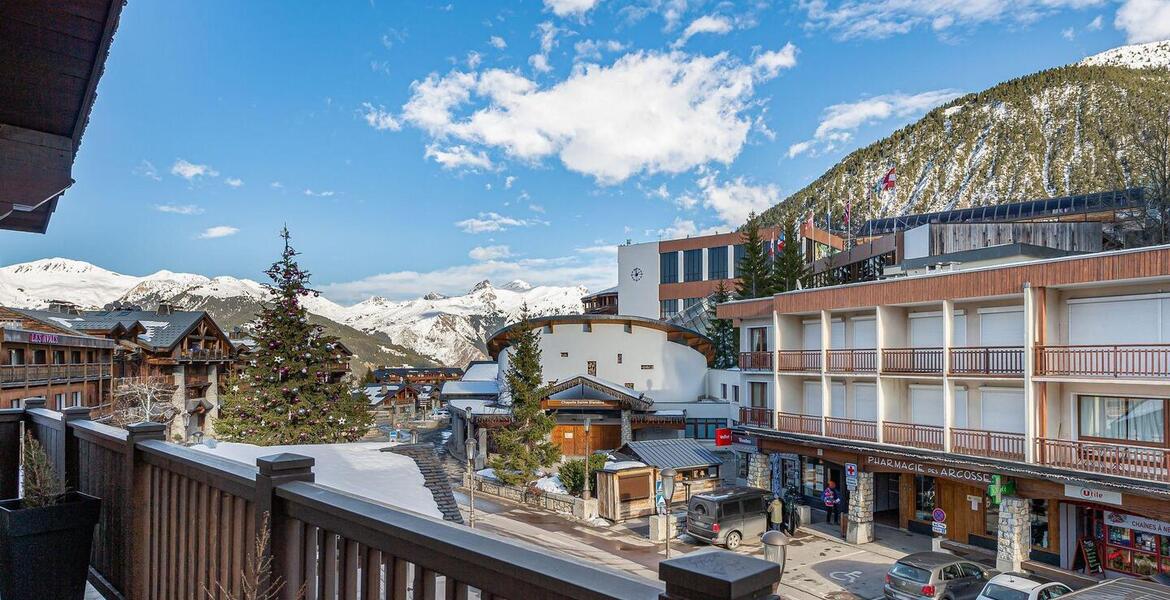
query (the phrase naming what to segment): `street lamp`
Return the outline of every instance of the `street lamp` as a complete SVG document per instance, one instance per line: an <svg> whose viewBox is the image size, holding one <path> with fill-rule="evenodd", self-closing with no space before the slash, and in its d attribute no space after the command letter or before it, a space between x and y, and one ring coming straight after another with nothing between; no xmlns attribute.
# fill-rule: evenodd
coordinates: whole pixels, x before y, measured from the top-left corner
<svg viewBox="0 0 1170 600"><path fill-rule="evenodd" d="M785 534L777 530L770 530L763 535L762 540L765 551L765 560L776 563L780 566L780 576L782 579L786 561L786 547L789 542L789 537Z"/></svg>
<svg viewBox="0 0 1170 600"><path fill-rule="evenodd" d="M583 500L590 500L590 475L589 470L590 448L590 438L591 418L585 418L584 423L584 431L586 446L584 474L585 473Z"/></svg>
<svg viewBox="0 0 1170 600"><path fill-rule="evenodd" d="M474 529L475 523L475 507L474 502L476 481L475 480L475 460L477 449L477 444L475 438L470 438L466 440L466 450L469 472L469 526Z"/></svg>
<svg viewBox="0 0 1170 600"><path fill-rule="evenodd" d="M670 543L673 521L673 516L671 513L671 506L673 498L675 484L676 472L673 468L668 468L660 471L660 478L662 482L664 495L666 503L666 547L665 558L670 559Z"/></svg>

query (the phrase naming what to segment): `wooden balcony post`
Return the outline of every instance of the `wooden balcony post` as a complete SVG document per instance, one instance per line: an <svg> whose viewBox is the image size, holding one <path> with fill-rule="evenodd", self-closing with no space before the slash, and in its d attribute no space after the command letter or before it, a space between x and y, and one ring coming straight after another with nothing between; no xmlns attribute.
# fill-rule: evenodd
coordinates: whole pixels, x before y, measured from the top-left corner
<svg viewBox="0 0 1170 600"><path fill-rule="evenodd" d="M21 426L24 416L24 409L20 408L0 409L0 500L8 499L17 497L19 485L20 449L21 439Z"/></svg>
<svg viewBox="0 0 1170 600"><path fill-rule="evenodd" d="M288 568L295 568L303 548L295 540L296 533L289 524L289 520L276 503L275 490L280 485L294 481L313 482L315 478L312 469L316 461L311 457L289 453L281 453L257 458L257 470L254 503L256 535L260 534L267 514L271 536L267 550L273 557L273 571L270 575L280 576L285 580L300 580L301 574L287 573ZM285 586L280 597L291 600L297 596L295 586ZM261 581L258 589L268 589L270 581Z"/></svg>
<svg viewBox="0 0 1170 600"><path fill-rule="evenodd" d="M131 529L128 543L123 549L123 563L126 567L124 595L128 598L150 598L148 574L157 566L150 564L150 545L153 533L150 526L151 482L148 465L138 460L137 442L149 440L165 441L166 427L163 423L144 422L127 426L126 448L123 455L124 465L122 472L124 488L127 492L127 501L122 504L122 522Z"/></svg>
<svg viewBox="0 0 1170 600"><path fill-rule="evenodd" d="M65 408L63 414L62 442L64 447L63 451L65 472L64 479L68 488L76 491L80 487L78 439L71 433L70 422L80 420L88 420L90 416L90 408L78 406Z"/></svg>
<svg viewBox="0 0 1170 600"><path fill-rule="evenodd" d="M726 551L717 550L708 552L696 552L661 562L659 566L659 579L665 582L665 592L660 595L660 600L762 600L779 599L773 593L775 585L779 583L782 573L780 565L762 559Z"/></svg>

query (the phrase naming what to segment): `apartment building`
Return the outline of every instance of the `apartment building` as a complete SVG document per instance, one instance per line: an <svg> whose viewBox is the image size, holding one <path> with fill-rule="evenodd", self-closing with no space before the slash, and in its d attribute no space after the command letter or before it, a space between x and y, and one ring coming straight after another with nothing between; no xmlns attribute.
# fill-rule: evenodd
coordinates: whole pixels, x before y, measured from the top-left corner
<svg viewBox="0 0 1170 600"><path fill-rule="evenodd" d="M44 398L46 407L58 411L74 406L97 407L109 401L112 377L114 346L113 341L72 331L66 327L42 321L4 307L0 307L0 409L20 408L25 400L32 398Z"/></svg>
<svg viewBox="0 0 1170 600"><path fill-rule="evenodd" d="M1170 572L1170 258L1170 245L1015 263L778 294L771 298L721 304L718 316L734 319L741 331L741 365L745 394L740 403L735 436L739 475L746 483L776 490L796 488L816 507L825 484L834 480L849 495L848 539L859 542L871 541L875 521L994 552L1002 569L1033 562L1072 570L1083 563L1085 548L1094 546L1109 572L1136 575Z"/></svg>

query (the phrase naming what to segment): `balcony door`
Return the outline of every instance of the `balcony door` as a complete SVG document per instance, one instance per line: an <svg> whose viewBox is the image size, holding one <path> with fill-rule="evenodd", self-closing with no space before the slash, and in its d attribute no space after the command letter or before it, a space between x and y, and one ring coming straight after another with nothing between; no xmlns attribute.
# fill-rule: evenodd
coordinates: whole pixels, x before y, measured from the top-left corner
<svg viewBox="0 0 1170 600"><path fill-rule="evenodd" d="M751 407L756 408L767 408L767 384L764 382L750 382L750 397Z"/></svg>
<svg viewBox="0 0 1170 600"><path fill-rule="evenodd" d="M769 350L768 343L768 327L753 327L749 329L749 351L754 352L766 352Z"/></svg>

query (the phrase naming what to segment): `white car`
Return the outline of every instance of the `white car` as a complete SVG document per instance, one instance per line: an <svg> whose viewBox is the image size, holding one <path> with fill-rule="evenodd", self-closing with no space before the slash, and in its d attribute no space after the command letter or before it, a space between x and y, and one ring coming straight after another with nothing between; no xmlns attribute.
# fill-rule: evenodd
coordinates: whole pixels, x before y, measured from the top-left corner
<svg viewBox="0 0 1170 600"><path fill-rule="evenodd" d="M1069 587L1061 583L1037 581L1024 574L1016 573L1003 573L990 579L978 596L977 600L1054 600L1059 597L1072 592Z"/></svg>

